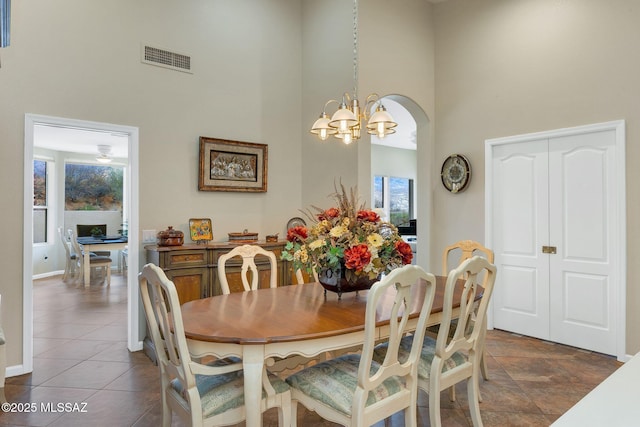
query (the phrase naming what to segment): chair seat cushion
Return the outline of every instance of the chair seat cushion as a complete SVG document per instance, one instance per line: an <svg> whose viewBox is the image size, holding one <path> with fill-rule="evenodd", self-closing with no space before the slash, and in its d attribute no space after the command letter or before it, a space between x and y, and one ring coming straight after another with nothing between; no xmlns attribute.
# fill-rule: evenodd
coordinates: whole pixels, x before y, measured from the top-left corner
<svg viewBox="0 0 640 427"><path fill-rule="evenodd" d="M429 380L431 367L435 353L436 340L428 336L425 336L421 352L420 361L418 367L418 374L420 378ZM467 362L468 358L463 352L455 352L452 357L446 360L443 366L443 372L447 371ZM409 335L401 340L399 352L399 361L402 362L406 361L410 353L413 340L413 335ZM375 347L373 359L380 363L383 361L387 350L386 342Z"/></svg>
<svg viewBox="0 0 640 427"><path fill-rule="evenodd" d="M244 384L242 370L229 373L220 375L195 375L197 389L200 396L202 409L204 419L244 405ZM269 379L277 394L288 391L289 387L283 380L268 372ZM173 389L186 400L186 394L183 385L178 379L174 379L170 384ZM221 359L207 364L211 366L222 366L239 362L240 359L230 358L228 359ZM263 389L263 398L266 398L266 393Z"/></svg>
<svg viewBox="0 0 640 427"><path fill-rule="evenodd" d="M352 403L357 384L357 375L360 362L360 356L356 354L350 354L317 364L296 373L285 379L291 387L349 416L352 412ZM397 377L391 377L370 393L367 399L366 406L373 404L404 389L403 383ZM370 369L371 375L379 370L380 364L374 361Z"/></svg>
<svg viewBox="0 0 640 427"><path fill-rule="evenodd" d="M104 256L91 256L90 258L90 262L93 263L101 263L112 262L111 258Z"/></svg>

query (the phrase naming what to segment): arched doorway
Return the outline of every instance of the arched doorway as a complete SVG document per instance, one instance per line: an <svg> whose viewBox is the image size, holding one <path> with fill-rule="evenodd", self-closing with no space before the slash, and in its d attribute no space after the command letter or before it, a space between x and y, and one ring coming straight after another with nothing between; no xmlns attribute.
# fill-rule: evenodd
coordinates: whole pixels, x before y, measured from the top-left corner
<svg viewBox="0 0 640 427"><path fill-rule="evenodd" d="M430 252L432 207L433 169L433 148L430 121L423 109L412 99L402 95L392 94L382 97L384 105L398 123L396 134L390 135L385 138L388 145L393 146L406 147L402 150L412 149L410 145L414 145L415 156L411 157L405 154L402 161L415 161L415 165L408 165L407 170L415 175L414 204L413 208L416 221L416 244L417 248L416 263L429 271L430 266ZM361 161L361 165L369 164L368 174L361 174L359 179L367 182L358 184L362 188L372 188L371 207L374 201L373 186L375 173L372 161L376 158L372 153L373 146L369 146L367 150L361 150L358 156L366 156L367 161Z"/></svg>

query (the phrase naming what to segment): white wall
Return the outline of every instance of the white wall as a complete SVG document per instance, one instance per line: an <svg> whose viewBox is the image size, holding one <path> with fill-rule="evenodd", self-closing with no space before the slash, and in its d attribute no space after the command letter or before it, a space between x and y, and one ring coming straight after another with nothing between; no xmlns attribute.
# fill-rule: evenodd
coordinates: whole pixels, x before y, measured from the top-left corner
<svg viewBox="0 0 640 427"><path fill-rule="evenodd" d="M434 194L435 224L447 224L447 227L435 227L435 243L441 247L463 238L484 241L484 141L488 139L622 119L626 119L627 161L640 158L640 102L640 57L637 44L640 39L640 8L637 0L578 0L568 1L546 0L449 0L435 6L434 19L436 27L436 157L440 163L449 154L458 152L467 155L473 167L473 178L467 191L456 195L449 194L441 185ZM633 185L639 178L637 168L627 167L628 267L632 269L640 263L640 230L632 223L640 214L640 194ZM631 283L627 288L627 353L633 354L640 350L640 336L636 332L640 319L640 288ZM634 277L630 269L626 276Z"/></svg>
<svg viewBox="0 0 640 427"><path fill-rule="evenodd" d="M352 3L341 0L185 0L180 2L157 0L90 2L82 0L61 0L54 2L13 2L11 47L0 50L0 154L0 193L5 206L23 206L24 114L30 113L131 126L139 128L140 229L164 230L169 224L186 233L190 217L212 217L215 241L227 240L227 233L247 229L263 235L284 232L287 221L309 204L326 205L335 180L342 178L345 185L358 185L369 200L370 162L368 139L352 147L319 143L307 132L328 98L338 98L353 87L352 29ZM402 0L402 6L380 0L361 2L360 92L397 93L411 97L431 118L433 109L433 33L430 3L419 0ZM269 144L268 192L255 194L198 192L198 136L205 136ZM7 333L9 366L22 360L22 250L15 248L0 259L4 322L13 325ZM141 43L191 55L194 74L172 71L140 63ZM0 211L8 242L22 242L23 210L13 208ZM381 62L372 49L379 39L381 21L390 27L383 42L407 48L388 51L389 60ZM143 247L139 248L140 261L144 262Z"/></svg>
<svg viewBox="0 0 640 427"><path fill-rule="evenodd" d="M23 199L24 114L31 113L134 126L140 129L140 229L164 230L169 224L187 232L189 217L209 217L213 219L215 240L226 240L227 233L247 228L260 234L283 233L287 220L298 213L301 196L300 172L301 98L301 3L297 0L250 1L194 0L178 2L163 0L88 2L81 0L63 0L55 2L12 2L12 46L0 50L0 158L3 164L0 173L0 192L4 204L15 208L1 210L1 219L7 230L6 241L21 242L23 225L21 204ZM198 139L200 135L269 144L268 192L259 194L198 192ZM0 259L4 323L15 325L7 330L9 366L21 362L22 336L22 249L16 247ZM182 73L144 64L140 60L141 42L192 56L193 74ZM144 263L143 247L137 249Z"/></svg>

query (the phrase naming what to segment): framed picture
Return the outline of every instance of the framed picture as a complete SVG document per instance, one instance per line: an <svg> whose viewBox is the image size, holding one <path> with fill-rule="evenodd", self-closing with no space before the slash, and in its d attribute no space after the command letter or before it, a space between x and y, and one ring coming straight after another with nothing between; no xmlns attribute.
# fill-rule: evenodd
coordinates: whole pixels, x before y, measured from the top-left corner
<svg viewBox="0 0 640 427"><path fill-rule="evenodd" d="M267 192L267 168L268 152L266 144L261 144L219 139L206 137L200 137L200 165L198 190L204 191L251 192Z"/></svg>
<svg viewBox="0 0 640 427"><path fill-rule="evenodd" d="M211 219L207 218L190 218L189 221L190 236L192 241L200 242L201 241L209 241L213 240L212 228L212 224Z"/></svg>

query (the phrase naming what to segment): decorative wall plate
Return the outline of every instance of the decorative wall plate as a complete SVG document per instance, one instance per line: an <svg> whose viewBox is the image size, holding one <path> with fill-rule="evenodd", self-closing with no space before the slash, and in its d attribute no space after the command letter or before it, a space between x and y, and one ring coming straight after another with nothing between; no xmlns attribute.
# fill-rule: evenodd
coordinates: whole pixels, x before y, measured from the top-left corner
<svg viewBox="0 0 640 427"><path fill-rule="evenodd" d="M212 229L212 224L211 219L207 218L190 218L189 221L190 234L191 240L196 242L213 240Z"/></svg>
<svg viewBox="0 0 640 427"><path fill-rule="evenodd" d="M443 163L441 173L442 182L445 188L452 193L457 193L462 191L467 188L471 178L471 169L469 161L465 156L458 154L451 154Z"/></svg>
<svg viewBox="0 0 640 427"><path fill-rule="evenodd" d="M306 226L306 222L302 218L298 217L293 217L288 221L287 226L286 225L287 230L294 227L299 226Z"/></svg>

